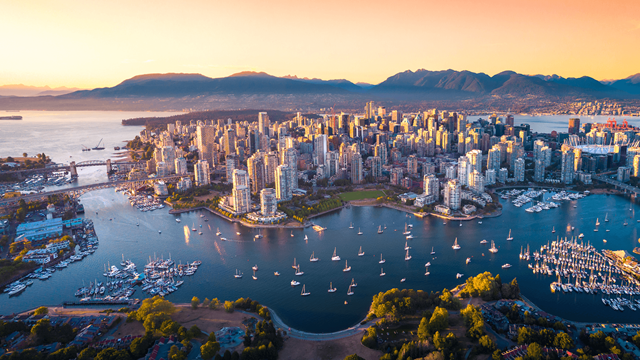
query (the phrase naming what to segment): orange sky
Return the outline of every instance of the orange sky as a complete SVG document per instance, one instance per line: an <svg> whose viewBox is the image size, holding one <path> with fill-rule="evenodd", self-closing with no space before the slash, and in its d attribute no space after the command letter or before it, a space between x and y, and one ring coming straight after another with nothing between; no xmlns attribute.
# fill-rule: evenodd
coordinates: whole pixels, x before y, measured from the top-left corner
<svg viewBox="0 0 640 360"><path fill-rule="evenodd" d="M333 0L247 1L243 0L171 1L114 0L104 1L7 0L0 3L0 85L16 83L87 88L112 86L127 78L144 73L189 72L219 77L245 70L264 71L277 76L292 75L377 83L400 71L424 68L431 70L454 69L494 74L506 69L528 74L558 74L566 77L587 75L599 79L624 78L640 71L640 0L436 0L411 1Z"/></svg>

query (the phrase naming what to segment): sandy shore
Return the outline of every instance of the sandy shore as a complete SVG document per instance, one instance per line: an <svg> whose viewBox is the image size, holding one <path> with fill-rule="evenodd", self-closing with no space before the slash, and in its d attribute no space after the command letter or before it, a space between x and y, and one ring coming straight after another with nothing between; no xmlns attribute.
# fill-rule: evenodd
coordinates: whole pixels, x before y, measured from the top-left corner
<svg viewBox="0 0 640 360"><path fill-rule="evenodd" d="M378 360L383 354L383 352L365 347L361 342L362 333L335 340L323 341L310 341L292 338L286 338L283 349L279 353L279 359L288 360L298 359L319 360L339 360L343 359L348 355L356 353L359 356L367 360Z"/></svg>

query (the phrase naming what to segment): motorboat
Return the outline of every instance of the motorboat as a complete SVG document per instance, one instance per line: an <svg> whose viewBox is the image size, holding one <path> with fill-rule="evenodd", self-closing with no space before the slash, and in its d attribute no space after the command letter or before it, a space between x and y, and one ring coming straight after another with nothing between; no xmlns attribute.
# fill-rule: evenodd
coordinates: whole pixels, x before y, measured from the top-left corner
<svg viewBox="0 0 640 360"><path fill-rule="evenodd" d="M362 251L362 248L361 245L358 253L358 256L361 257L365 255L365 252Z"/></svg>
<svg viewBox="0 0 640 360"><path fill-rule="evenodd" d="M345 269L344 267L343 272L347 272L351 271L351 267L349 265L348 267L348 262L346 259L345 264Z"/></svg>
<svg viewBox="0 0 640 360"><path fill-rule="evenodd" d="M332 282L330 282L330 286L328 290L329 293L333 293L337 291L337 288L335 288L332 286Z"/></svg>
<svg viewBox="0 0 640 360"><path fill-rule="evenodd" d="M309 296L310 294L310 292L307 292L305 288L305 286L304 284L301 292L301 296Z"/></svg>
<svg viewBox="0 0 640 360"><path fill-rule="evenodd" d="M471 262L471 258L466 258L466 264L469 264Z"/></svg>
<svg viewBox="0 0 640 360"><path fill-rule="evenodd" d="M483 239L480 243L481 244L487 244L488 243L487 240Z"/></svg>
<svg viewBox="0 0 640 360"><path fill-rule="evenodd" d="M513 266L511 265L507 263L507 264L502 265L502 269L507 269Z"/></svg>
<svg viewBox="0 0 640 360"><path fill-rule="evenodd" d="M182 222L181 221L181 219L177 218L174 220L178 223Z"/></svg>
<svg viewBox="0 0 640 360"><path fill-rule="evenodd" d="M386 274L383 270L383 268L381 268L381 272L380 275L381 277L386 275Z"/></svg>
<svg viewBox="0 0 640 360"><path fill-rule="evenodd" d="M381 254L379 264L383 264L387 261L384 259L383 260L382 253Z"/></svg>
<svg viewBox="0 0 640 360"><path fill-rule="evenodd" d="M406 239L413 239L413 235L412 234L408 234L410 235L406 236Z"/></svg>
<svg viewBox="0 0 640 360"><path fill-rule="evenodd" d="M275 271L274 274L276 276L280 276L280 273L277 271Z"/></svg>
<svg viewBox="0 0 640 360"><path fill-rule="evenodd" d="M399 281L402 283L404 283L406 280L406 278L403 278Z"/></svg>
<svg viewBox="0 0 640 360"><path fill-rule="evenodd" d="M292 285L290 286L296 286L300 285L300 283L294 280L292 280L290 284Z"/></svg>
<svg viewBox="0 0 640 360"><path fill-rule="evenodd" d="M457 238L455 238L455 241L453 246L451 247L455 250L460 250L461 248L457 241Z"/></svg>
<svg viewBox="0 0 640 360"><path fill-rule="evenodd" d="M339 261L341 260L339 256L337 254L337 248L334 248L333 256L332 256L331 260L334 261Z"/></svg>
<svg viewBox="0 0 640 360"><path fill-rule="evenodd" d="M312 254L310 258L310 262L315 262L319 261L319 258L318 258L314 256L314 252L312 252Z"/></svg>
<svg viewBox="0 0 640 360"><path fill-rule="evenodd" d="M456 275L456 279L462 278L464 275L465 274L457 273Z"/></svg>

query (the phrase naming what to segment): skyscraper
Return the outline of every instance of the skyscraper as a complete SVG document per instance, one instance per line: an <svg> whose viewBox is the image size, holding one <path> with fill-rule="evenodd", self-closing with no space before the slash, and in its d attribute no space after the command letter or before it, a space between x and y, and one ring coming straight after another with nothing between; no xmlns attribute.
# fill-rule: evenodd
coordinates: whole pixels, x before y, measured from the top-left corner
<svg viewBox="0 0 640 360"><path fill-rule="evenodd" d="M205 160L198 160L194 166L195 182L197 186L204 186L209 184L210 182L209 163Z"/></svg>
<svg viewBox="0 0 640 360"><path fill-rule="evenodd" d="M480 193L484 192L484 176L478 171L474 169L471 173L469 177L469 187L472 191L476 193Z"/></svg>
<svg viewBox="0 0 640 360"><path fill-rule="evenodd" d="M235 154L236 150L235 143L236 139L235 130L233 129L226 129L224 135L224 150L226 155Z"/></svg>
<svg viewBox="0 0 640 360"><path fill-rule="evenodd" d="M180 157L175 159L175 173L178 175L186 175L187 173L187 162L185 158L184 157Z"/></svg>
<svg viewBox="0 0 640 360"><path fill-rule="evenodd" d="M249 185L249 179L248 175L246 171L242 170L235 169L233 172L233 188L232 193L234 205L234 209L237 214L243 214L249 212L251 209L251 201Z"/></svg>
<svg viewBox="0 0 640 360"><path fill-rule="evenodd" d="M580 129L580 119L578 118L571 118L569 119L568 132L570 134L578 134Z"/></svg>
<svg viewBox="0 0 640 360"><path fill-rule="evenodd" d="M561 158L561 179L562 183L567 184L572 184L574 177L574 161L575 157L573 152L569 149L567 149L562 151Z"/></svg>
<svg viewBox="0 0 640 360"><path fill-rule="evenodd" d="M382 176L382 162L379 156L375 156L371 157L371 174L374 179L378 178Z"/></svg>
<svg viewBox="0 0 640 360"><path fill-rule="evenodd" d="M260 134L265 134L263 135L269 136L269 132L270 122L267 112L259 112L258 117L258 130Z"/></svg>
<svg viewBox="0 0 640 360"><path fill-rule="evenodd" d="M298 188L298 182L297 159L297 153L295 148L288 148L282 153L282 157L281 164L289 166L290 170L290 176L289 185L292 191Z"/></svg>
<svg viewBox="0 0 640 360"><path fill-rule="evenodd" d="M383 144L377 144L374 149L374 155L380 157L381 160L383 165L386 165L388 162L387 153L387 149L386 144L382 143Z"/></svg>
<svg viewBox="0 0 640 360"><path fill-rule="evenodd" d="M545 171L545 167L543 159L539 159L534 161L534 181L540 183L544 182Z"/></svg>
<svg viewBox="0 0 640 360"><path fill-rule="evenodd" d="M265 174L264 157L261 152L256 152L247 160L247 164L251 186L251 192L255 194L259 193L265 186Z"/></svg>
<svg viewBox="0 0 640 360"><path fill-rule="evenodd" d="M351 180L353 184L360 184L364 181L363 175L363 171L362 158L359 152L352 155L351 164Z"/></svg>
<svg viewBox="0 0 640 360"><path fill-rule="evenodd" d="M425 175L423 179L424 181L424 194L430 196L428 195L433 195L435 200L438 201L440 193L439 182L438 178L435 175L431 174L429 175Z"/></svg>
<svg viewBox="0 0 640 360"><path fill-rule="evenodd" d="M411 175L416 175L418 172L418 164L417 157L414 155L410 155L408 158L407 164L408 174Z"/></svg>
<svg viewBox="0 0 640 360"><path fill-rule="evenodd" d="M453 179L453 180L448 181L444 188L444 198L443 203L451 209L454 210L459 210L461 203L461 187L457 180Z"/></svg>
<svg viewBox="0 0 640 360"><path fill-rule="evenodd" d="M276 189L276 198L280 201L284 201L292 199L292 189L290 185L291 177L291 169L286 165L279 165L276 169L275 179Z"/></svg>
<svg viewBox="0 0 640 360"><path fill-rule="evenodd" d="M472 150L465 155L469 158L471 167L472 167L472 171L475 170L479 172L481 172L482 168L482 162L483 158L481 150Z"/></svg>
<svg viewBox="0 0 640 360"><path fill-rule="evenodd" d="M517 182L523 182L524 180L525 166L525 162L523 158L519 158L515 160L514 165L514 178L515 178Z"/></svg>
<svg viewBox="0 0 640 360"><path fill-rule="evenodd" d="M272 216L276 214L277 209L277 205L276 190L272 188L266 188L261 190L260 194L261 206L261 214L264 216Z"/></svg>
<svg viewBox="0 0 640 360"><path fill-rule="evenodd" d="M459 185L462 186L468 185L468 179L471 167L469 161L469 159L465 156L461 156L458 160L458 177Z"/></svg>
<svg viewBox="0 0 640 360"><path fill-rule="evenodd" d="M338 172L340 167L339 164L339 155L338 151L330 151L326 153L325 158L325 166L328 173L328 177L335 176Z"/></svg>
<svg viewBox="0 0 640 360"><path fill-rule="evenodd" d="M237 159L236 155L230 154L232 155L227 155L225 159L226 167L226 183L232 183L233 179L232 180L233 172L236 168L237 164Z"/></svg>
<svg viewBox="0 0 640 360"><path fill-rule="evenodd" d="M274 152L270 152L268 153L263 153L264 158L265 176L265 184L271 184L275 183L275 177L276 167L279 165L278 160L278 155Z"/></svg>
<svg viewBox="0 0 640 360"><path fill-rule="evenodd" d="M322 134L317 136L314 140L314 158L313 156L314 165L325 165L324 160L325 162L325 156L327 152L327 135Z"/></svg>
<svg viewBox="0 0 640 360"><path fill-rule="evenodd" d="M501 152L500 147L494 146L489 150L488 154L487 165L487 169L492 169L497 172L500 168L501 160Z"/></svg>

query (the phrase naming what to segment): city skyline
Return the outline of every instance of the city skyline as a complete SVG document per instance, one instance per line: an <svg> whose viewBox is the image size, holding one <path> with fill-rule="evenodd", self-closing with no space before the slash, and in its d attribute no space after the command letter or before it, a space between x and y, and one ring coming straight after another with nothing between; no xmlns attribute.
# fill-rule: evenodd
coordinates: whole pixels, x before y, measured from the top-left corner
<svg viewBox="0 0 640 360"><path fill-rule="evenodd" d="M638 72L634 59L640 50L627 46L640 40L640 6L637 2L620 0L613 5L571 0L560 3L545 1L526 5L497 0L481 4L458 0L447 4L406 1L392 7L381 2L324 3L320 5L279 1L268 5L250 1L235 3L210 3L194 2L181 6L167 2L150 8L147 2L108 5L83 3L70 0L57 3L37 1L11 2L2 5L4 11L0 12L0 29L13 36L5 38L5 49L12 49L12 56L0 59L0 85L21 84L38 86L94 88L115 85L127 78L145 73L199 73L211 77L223 77L242 71L263 71L276 76L294 75L307 78L340 79L377 84L395 73L423 68L431 70L454 69L494 74L507 69L527 74L559 75L565 77L591 76L599 80L625 78ZM417 19L406 14L425 14Z"/></svg>

